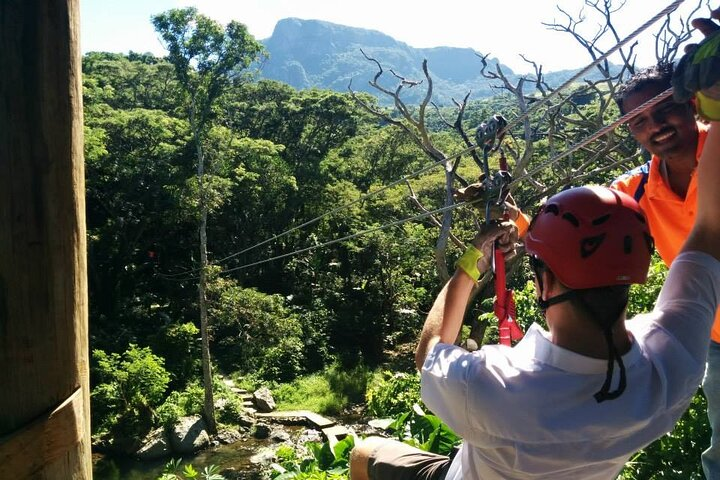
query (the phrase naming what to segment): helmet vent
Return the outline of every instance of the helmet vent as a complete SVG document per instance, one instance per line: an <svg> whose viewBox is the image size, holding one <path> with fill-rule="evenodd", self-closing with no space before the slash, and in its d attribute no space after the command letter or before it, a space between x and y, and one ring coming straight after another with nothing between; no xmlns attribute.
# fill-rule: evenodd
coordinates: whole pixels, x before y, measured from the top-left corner
<svg viewBox="0 0 720 480"><path fill-rule="evenodd" d="M586 258L593 254L598 248L602 243L605 238L606 234L603 233L599 235L582 239L580 248L580 252L581 258Z"/></svg>
<svg viewBox="0 0 720 480"><path fill-rule="evenodd" d="M604 223L610 218L610 214L606 214L593 220L592 223L594 225L600 225Z"/></svg>
<svg viewBox="0 0 720 480"><path fill-rule="evenodd" d="M552 213L556 215L559 215L559 209L557 205L555 204L548 204L550 205L546 205L544 210L546 214L547 213Z"/></svg>
<svg viewBox="0 0 720 480"><path fill-rule="evenodd" d="M632 240L631 236L627 235L624 238L623 245L623 249L625 254L630 254L632 251Z"/></svg>
<svg viewBox="0 0 720 480"><path fill-rule="evenodd" d="M579 228L580 224L578 220L575 216L568 212L567 212L562 215L562 218L568 221L574 225L574 226Z"/></svg>
<svg viewBox="0 0 720 480"><path fill-rule="evenodd" d="M654 240L652 236L646 233L644 233L644 238L646 242L648 249L651 254L654 252Z"/></svg>

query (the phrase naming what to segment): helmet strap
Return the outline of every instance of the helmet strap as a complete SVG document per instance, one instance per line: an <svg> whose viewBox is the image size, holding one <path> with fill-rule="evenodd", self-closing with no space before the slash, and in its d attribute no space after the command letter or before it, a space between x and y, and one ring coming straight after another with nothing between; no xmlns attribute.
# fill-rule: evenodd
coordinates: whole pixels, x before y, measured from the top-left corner
<svg viewBox="0 0 720 480"><path fill-rule="evenodd" d="M557 296L545 300L541 297L544 291L543 273L548 270L540 260L536 263L531 261L531 266L538 284L539 289L537 300L537 304L544 314L548 308L553 305L570 299L576 296L576 292L573 290L569 290Z"/></svg>
<svg viewBox="0 0 720 480"><path fill-rule="evenodd" d="M608 400L612 400L618 398L624 391L626 387L626 376L625 367L621 357L615 348L612 336L612 327L607 327L603 330L609 351L608 360L608 365L605 382L599 391L593 395L598 403ZM618 363L620 370L619 384L615 390L611 392L609 387L611 386L615 362Z"/></svg>
<svg viewBox="0 0 720 480"><path fill-rule="evenodd" d="M625 367L621 357L615 347L613 340L613 325L602 327L608 350L608 363L605 381L599 391L594 394L594 397L598 403L608 400L612 400L618 398L625 390L627 381ZM576 290L570 290L558 295L545 300L540 297L536 301L544 313L550 306L573 298L577 298L585 307L583 298L579 296ZM620 376L618 386L614 391L610 391L614 370L614 365L617 361L620 372ZM542 277L537 275L540 291L543 291Z"/></svg>
<svg viewBox="0 0 720 480"><path fill-rule="evenodd" d="M574 290L570 290L563 293L545 300L540 297L536 300L539 306L543 312L547 310L552 305L566 301L577 296L577 292ZM539 280L539 282L542 292L542 280Z"/></svg>

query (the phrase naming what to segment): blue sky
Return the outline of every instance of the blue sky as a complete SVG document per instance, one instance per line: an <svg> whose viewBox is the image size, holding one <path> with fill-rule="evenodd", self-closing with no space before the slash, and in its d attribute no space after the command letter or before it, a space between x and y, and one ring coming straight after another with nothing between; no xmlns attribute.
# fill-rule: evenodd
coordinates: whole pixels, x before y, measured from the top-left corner
<svg viewBox="0 0 720 480"><path fill-rule="evenodd" d="M277 21L287 17L325 20L340 24L378 30L414 47L451 46L473 48L483 53L490 53L518 72L529 71L529 66L519 57L521 53L549 70L583 67L590 62L590 56L567 34L550 31L541 23L564 20L564 16L556 9L557 4L573 15L581 11L583 0L445 0L441 2L424 0L407 1L369 0L353 2L354 8L339 0L81 0L81 42L83 52L98 50L118 52L151 52L157 55L165 55L150 22L150 16L171 8L194 5L203 13L224 24L231 20L241 21L258 40L269 37ZM613 18L619 35L622 39L671 2L671 0L626 0L626 5ZM639 37L638 64L647 66L654 60L654 40L652 33L658 29L659 22ZM588 14L579 31L587 37L595 33L599 19ZM676 16L686 16L698 0L685 0Z"/></svg>

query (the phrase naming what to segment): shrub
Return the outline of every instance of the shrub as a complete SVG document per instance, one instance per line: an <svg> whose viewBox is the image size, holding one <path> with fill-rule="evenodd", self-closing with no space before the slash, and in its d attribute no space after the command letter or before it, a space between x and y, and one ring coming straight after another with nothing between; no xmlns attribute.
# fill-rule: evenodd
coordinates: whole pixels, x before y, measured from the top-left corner
<svg viewBox="0 0 720 480"><path fill-rule="evenodd" d="M228 371L239 369L246 372L258 372L266 380L288 381L300 374L305 366L303 332L298 315L287 306L284 298L279 295L269 295L253 289L240 287L235 280L217 277L211 279L208 285L208 294L211 299L209 313L213 318L215 323L213 329L215 357L220 367Z"/></svg>
<svg viewBox="0 0 720 480"><path fill-rule="evenodd" d="M411 410L414 404L420 404L420 377L417 372L409 373L382 371L374 375L367 390L366 395L368 410L372 415L380 417L392 417Z"/></svg>
<svg viewBox="0 0 720 480"><path fill-rule="evenodd" d="M292 446L283 444L278 447L275 452L275 456L279 464L286 468L290 468L290 466L298 461L297 453Z"/></svg>
<svg viewBox="0 0 720 480"><path fill-rule="evenodd" d="M456 434L436 416L424 413L416 407L401 415L391 424L389 428L394 431L396 436L399 440L411 445L422 450L443 455L450 455L453 449L461 443L462 439Z"/></svg>
<svg viewBox="0 0 720 480"><path fill-rule="evenodd" d="M652 310L664 282L666 278L668 269L656 253L652 258L647 281L643 284L632 285L630 290L627 317L630 318L638 314L648 312Z"/></svg>
<svg viewBox="0 0 720 480"><path fill-rule="evenodd" d="M196 470L192 464L185 464L183 467L181 459L171 459L165 466L164 471L160 477L156 480L187 480L191 479L206 480L225 480L224 476L219 474L219 468L215 465L210 465L205 467L200 471Z"/></svg>
<svg viewBox="0 0 720 480"><path fill-rule="evenodd" d="M236 372L230 376L237 387L252 392L261 386L267 383L266 381L262 380L259 376L257 372L244 373Z"/></svg>
<svg viewBox="0 0 720 480"><path fill-rule="evenodd" d="M341 368L340 364L334 364L323 372L328 381L333 392L340 392L347 398L348 402L355 404L364 402L368 383L372 375L369 369L363 365L359 365L351 369Z"/></svg>
<svg viewBox="0 0 720 480"><path fill-rule="evenodd" d="M91 393L94 431L99 432L121 428L123 435L141 436L151 428L152 411L163 399L170 377L164 366L164 360L150 351L147 347L142 348L132 344L123 354L107 353L101 350L93 350L93 375L97 383Z"/></svg>
<svg viewBox="0 0 720 480"><path fill-rule="evenodd" d="M296 451L290 447L276 453L279 463L273 464L271 476L274 480L344 480L348 479L349 456L355 442L354 436L349 435L337 443L331 448L329 443L308 442L304 445L313 456L299 461Z"/></svg>
<svg viewBox="0 0 720 480"><path fill-rule="evenodd" d="M537 323L546 328L544 316L537 302L536 290L533 281L526 281L523 288L514 290L514 295L516 307L516 314L518 323L524 332L533 324L531 323Z"/></svg>
<svg viewBox="0 0 720 480"><path fill-rule="evenodd" d="M324 414L337 414L346 406L347 402L346 398L340 393L332 391L329 383L325 377L321 374L314 374L307 376L301 377L288 384L282 384L273 391L273 395L280 410L288 410L305 409Z"/></svg>
<svg viewBox="0 0 720 480"><path fill-rule="evenodd" d="M303 366L303 343L299 338L293 337L281 338L278 343L268 348L264 351L262 364L259 371L259 376L267 380L274 380L280 382L288 382L295 378L301 373Z"/></svg>
<svg viewBox="0 0 720 480"><path fill-rule="evenodd" d="M321 370L331 361L330 348L331 343L329 333L329 325L333 317L332 313L317 299L312 301L311 305L305 309L297 308L297 312L302 329L302 337L304 344L304 348L305 366L306 370L311 372Z"/></svg>
<svg viewBox="0 0 720 480"><path fill-rule="evenodd" d="M182 324L171 324L161 328L159 332L152 337L153 350L164 357L166 367L172 376L171 389L176 390L181 390L191 381L199 378L199 374L201 370L199 338L199 329L192 323L184 323Z"/></svg>
<svg viewBox="0 0 720 480"><path fill-rule="evenodd" d="M673 431L662 437L632 457L618 478L622 480L633 480L656 479L662 478L684 480L702 480L704 476L700 460L701 453L710 443L710 437L711 433L706 413L707 406L704 395L699 391L693 399L689 408L677 423Z"/></svg>
<svg viewBox="0 0 720 480"><path fill-rule="evenodd" d="M217 418L218 422L225 424L238 425L241 417L245 411L241 398L236 395L223 397L225 401L222 407L216 410Z"/></svg>
<svg viewBox="0 0 720 480"><path fill-rule="evenodd" d="M156 414L161 424L169 426L175 423L178 418L191 415L201 414L203 410L204 392L203 387L197 384L191 384L182 391L175 391L170 394L162 405L156 410Z"/></svg>

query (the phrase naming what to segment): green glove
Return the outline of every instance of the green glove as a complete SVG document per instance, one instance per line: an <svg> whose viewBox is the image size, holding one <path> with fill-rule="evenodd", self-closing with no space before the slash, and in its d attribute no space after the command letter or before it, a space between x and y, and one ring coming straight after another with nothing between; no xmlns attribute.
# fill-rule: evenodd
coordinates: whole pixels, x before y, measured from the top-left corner
<svg viewBox="0 0 720 480"><path fill-rule="evenodd" d="M718 31L707 37L692 51L684 55L676 67L672 80L675 101L684 102L696 95L696 106L699 114L708 120L720 120L720 29Z"/></svg>

